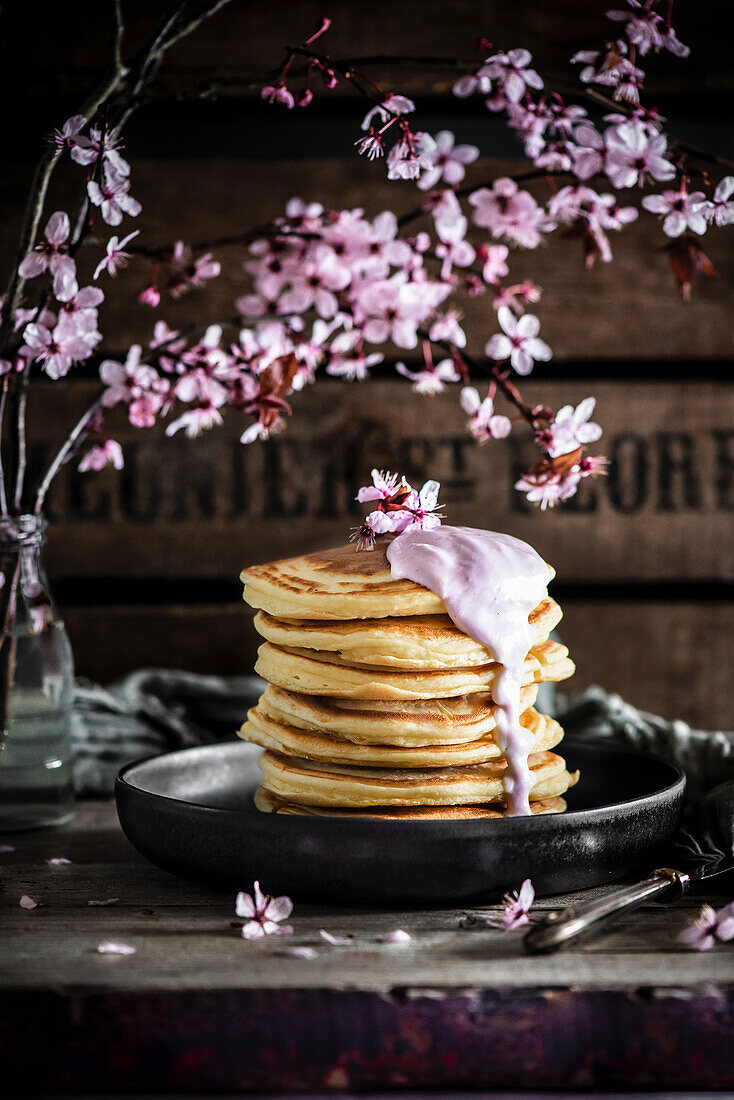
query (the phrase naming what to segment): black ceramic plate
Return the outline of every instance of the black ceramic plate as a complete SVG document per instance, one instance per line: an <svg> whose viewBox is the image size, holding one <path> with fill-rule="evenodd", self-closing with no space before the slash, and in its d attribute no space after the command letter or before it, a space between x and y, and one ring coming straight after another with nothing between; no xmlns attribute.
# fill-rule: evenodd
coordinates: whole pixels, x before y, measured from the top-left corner
<svg viewBox="0 0 734 1100"><path fill-rule="evenodd" d="M685 779L680 771L657 759L604 746L565 741L562 752L570 770L581 768L581 783L568 794L569 812L559 815L488 820L424 821L391 821L348 818L326 819L259 813L251 800L259 781L258 748L239 741L173 752L126 766L115 784L121 826L132 844L154 864L183 878L246 890L256 878L268 894L286 893L299 900L363 905L464 903L495 898L530 876L539 894L557 893L612 881L641 864L674 830L680 811Z"/></svg>

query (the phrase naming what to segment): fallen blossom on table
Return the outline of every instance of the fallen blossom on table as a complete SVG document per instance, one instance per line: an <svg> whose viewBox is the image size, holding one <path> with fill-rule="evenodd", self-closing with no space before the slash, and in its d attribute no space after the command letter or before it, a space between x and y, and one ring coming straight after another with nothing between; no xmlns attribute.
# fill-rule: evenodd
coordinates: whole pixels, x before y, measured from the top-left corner
<svg viewBox="0 0 734 1100"><path fill-rule="evenodd" d="M717 911L707 904L703 905L698 916L692 924L677 935L678 941L696 950L710 950L717 941L724 942L734 940L734 901Z"/></svg>
<svg viewBox="0 0 734 1100"><path fill-rule="evenodd" d="M4 854L9 853L15 852L16 850L14 846L5 844L0 846L0 853Z"/></svg>
<svg viewBox="0 0 734 1100"><path fill-rule="evenodd" d="M314 948L306 946L294 946L285 948L278 954L282 954L291 957L306 959L310 960L318 957L318 953Z"/></svg>
<svg viewBox="0 0 734 1100"><path fill-rule="evenodd" d="M528 924L530 920L529 913L535 899L535 891L530 879L526 879L522 884L519 891L506 894L503 899L504 913L499 920L487 918L487 926L505 931L512 931Z"/></svg>
<svg viewBox="0 0 734 1100"><path fill-rule="evenodd" d="M322 939L333 946L348 946L352 944L354 940L354 935L352 934L343 935L343 936L333 934L324 929L320 929L319 933Z"/></svg>
<svg viewBox="0 0 734 1100"><path fill-rule="evenodd" d="M20 907L26 910L31 910L37 908L39 903L28 895L23 895L19 902Z"/></svg>
<svg viewBox="0 0 734 1100"><path fill-rule="evenodd" d="M385 944L393 944L404 945L411 941L411 935L407 932L401 929L395 929L379 937L379 942Z"/></svg>
<svg viewBox="0 0 734 1100"><path fill-rule="evenodd" d="M241 891L236 896L235 907L236 915L245 919L245 923L242 927L241 933L244 939L253 939L272 934L290 934L293 927L280 924L293 912L293 901L287 896L272 897L263 893L257 880L253 885L253 895Z"/></svg>
<svg viewBox="0 0 734 1100"><path fill-rule="evenodd" d="M70 865L72 861L64 857L55 857L45 860L45 861L48 866L57 866Z"/></svg>
<svg viewBox="0 0 734 1100"><path fill-rule="evenodd" d="M125 943L109 942L105 942L98 945L96 949L98 954L104 954L126 956L135 954L137 950L134 946Z"/></svg>
<svg viewBox="0 0 734 1100"><path fill-rule="evenodd" d="M120 899L117 897L110 898L101 900L90 900L87 902L88 906L93 907L102 907L111 905L117 903Z"/></svg>

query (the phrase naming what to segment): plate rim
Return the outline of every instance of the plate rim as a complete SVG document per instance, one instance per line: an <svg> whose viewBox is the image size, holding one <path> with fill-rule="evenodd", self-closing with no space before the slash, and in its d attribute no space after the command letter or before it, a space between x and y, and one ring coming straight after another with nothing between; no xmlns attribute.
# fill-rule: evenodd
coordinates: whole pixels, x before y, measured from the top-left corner
<svg viewBox="0 0 734 1100"><path fill-rule="evenodd" d="M686 775L681 766L657 755L581 737L568 737L566 744L602 752L609 752L655 762L669 769L673 777L670 783L656 791L634 798L599 806L553 814L483 819L408 819L402 824L412 828L435 829L437 825L445 833L473 833L477 830L500 829L506 832L529 828L562 828L564 823L582 819L591 824L611 810L623 816L644 808L651 803L658 804L663 795L669 800L683 797L686 786ZM271 819L278 828L302 828L307 820L309 828L334 828L344 824L344 817L331 818L314 816L267 814L255 810L213 806L192 800L144 790L127 779L130 770L161 757L236 745L238 741L224 741L148 754L121 766L115 781L115 800L117 804L119 792L131 792L133 796L151 798L173 805L249 821L264 822ZM375 831L394 827L395 821L386 818L350 818L350 827Z"/></svg>

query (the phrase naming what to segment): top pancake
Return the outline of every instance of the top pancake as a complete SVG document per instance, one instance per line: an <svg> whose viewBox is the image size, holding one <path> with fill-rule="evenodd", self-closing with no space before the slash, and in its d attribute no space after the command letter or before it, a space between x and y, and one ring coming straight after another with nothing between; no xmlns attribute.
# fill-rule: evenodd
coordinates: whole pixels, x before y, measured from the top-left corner
<svg viewBox="0 0 734 1100"><path fill-rule="evenodd" d="M357 550L353 544L248 568L240 574L244 585L244 599L252 606L278 618L339 620L447 614L443 600L433 592L407 579L393 579L386 555L389 540L380 538L372 551Z"/></svg>

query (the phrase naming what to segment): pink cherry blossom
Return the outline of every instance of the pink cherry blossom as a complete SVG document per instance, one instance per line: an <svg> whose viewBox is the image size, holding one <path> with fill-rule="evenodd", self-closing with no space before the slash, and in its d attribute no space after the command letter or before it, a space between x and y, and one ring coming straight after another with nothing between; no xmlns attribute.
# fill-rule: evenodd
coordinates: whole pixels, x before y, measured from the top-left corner
<svg viewBox="0 0 734 1100"><path fill-rule="evenodd" d="M446 185L453 186L461 182L465 175L465 166L475 161L479 155L479 148L473 145L455 145L455 136L451 131L441 130L435 136L435 148L430 155L431 167L424 171L418 183L418 187L423 190L430 190L442 179Z"/></svg>
<svg viewBox="0 0 734 1100"><path fill-rule="evenodd" d="M352 531L349 539L356 542L358 549L372 549L376 536L386 534L397 534L417 528L430 529L440 525L441 521L440 511L442 507L438 502L440 483L428 480L418 492L402 477L374 469L372 473L373 485L361 488L355 498L361 502L377 501L379 507L367 516L364 522Z"/></svg>
<svg viewBox="0 0 734 1100"><path fill-rule="evenodd" d="M235 910L238 917L246 919L242 929L242 936L246 939L255 939L271 934L289 934L293 929L280 923L289 917L293 910L293 904L290 898L286 896L273 897L266 895L261 891L259 881L253 884L253 893L239 892L236 897Z"/></svg>
<svg viewBox="0 0 734 1100"><path fill-rule="evenodd" d="M357 147L359 155L366 155L369 160L374 160L384 155L384 143L380 134L372 129L371 129L367 135L357 140L354 144Z"/></svg>
<svg viewBox="0 0 734 1100"><path fill-rule="evenodd" d="M79 472L98 471L111 464L116 470L121 470L124 465L122 450L119 443L110 439L102 443L96 444L85 454L78 466Z"/></svg>
<svg viewBox="0 0 734 1100"><path fill-rule="evenodd" d="M106 166L103 172L101 183L91 179L87 184L87 191L89 198L93 205L100 207L103 220L110 225L116 226L120 224L124 214L134 217L138 215L142 209L141 204L129 194L130 180Z"/></svg>
<svg viewBox="0 0 734 1100"><path fill-rule="evenodd" d="M407 368L403 362L396 362L395 368L398 373L412 381L412 389L417 393L425 395L437 394L443 391L445 383L451 383L460 381L462 376L457 370L453 359L447 358L434 365L429 365L418 371L413 371Z"/></svg>
<svg viewBox="0 0 734 1100"><path fill-rule="evenodd" d="M511 430L511 422L508 417L494 413L494 405L492 397L488 396L482 400L477 390L473 387L464 387L461 392L460 401L462 409L469 415L470 419L467 424L467 428L474 438L481 443L491 439L499 439L507 437Z"/></svg>
<svg viewBox="0 0 734 1100"><path fill-rule="evenodd" d="M407 180L418 179L423 171L429 171L433 168L436 146L434 139L427 132L413 132L405 130L400 140L394 144L387 156L388 179L392 180L403 179Z"/></svg>
<svg viewBox="0 0 734 1100"><path fill-rule="evenodd" d="M477 251L477 258L483 263L482 276L485 282L491 285L496 285L500 279L509 274L509 269L506 261L509 253L507 245L482 245Z"/></svg>
<svg viewBox="0 0 734 1100"><path fill-rule="evenodd" d="M488 95L491 90L491 80L486 63L474 73L465 75L456 80L453 86L453 94L459 98L467 98L472 95L477 94Z"/></svg>
<svg viewBox="0 0 734 1100"><path fill-rule="evenodd" d="M734 200L730 199L734 191L734 176L726 176L718 183L711 200L706 200L700 204L700 211L708 222L712 222L718 226L724 226L734 223Z"/></svg>
<svg viewBox="0 0 734 1100"><path fill-rule="evenodd" d="M492 188L481 188L471 194L468 201L474 208L473 221L479 226L489 228L495 238L503 237L510 242L525 248L535 248L541 242L541 233L553 229L553 222L528 191L520 190L516 182L505 176L494 181Z"/></svg>
<svg viewBox="0 0 734 1100"><path fill-rule="evenodd" d="M49 269L53 275L66 266L69 270L74 271L73 261L66 255L70 230L69 216L64 211L58 211L50 216L45 228L44 237L22 261L17 269L23 278L34 278Z"/></svg>
<svg viewBox="0 0 734 1100"><path fill-rule="evenodd" d="M528 924L530 920L529 913L535 899L535 891L530 879L525 879L518 892L506 894L503 899L504 913L500 920L488 919L487 923L489 927L497 928L507 932L515 930Z"/></svg>
<svg viewBox="0 0 734 1100"><path fill-rule="evenodd" d="M28 895L24 895L20 898L19 905L20 907L26 910L31 910L37 908L39 903Z"/></svg>
<svg viewBox="0 0 734 1100"><path fill-rule="evenodd" d="M419 491L411 488L400 507L393 511L373 513L367 517L368 523L372 517L375 521L373 525L376 533L401 533L415 529L431 529L441 525L442 520L439 512L443 506L438 504L439 482L432 480L425 482Z"/></svg>
<svg viewBox="0 0 734 1100"><path fill-rule="evenodd" d="M569 453L590 442L595 442L602 437L602 428L590 420L595 408L595 398L589 397L581 402L576 408L570 405L563 406L556 414L549 427L538 434L538 441L553 458Z"/></svg>
<svg viewBox="0 0 734 1100"><path fill-rule="evenodd" d="M160 304L161 296L158 289L155 285L151 284L142 289L139 293L137 299L139 304L155 308Z"/></svg>
<svg viewBox="0 0 734 1100"><path fill-rule="evenodd" d="M639 98L639 91L644 80L644 72L633 64L627 56L628 50L627 44L621 39L609 44L605 53L600 51L579 51L571 59L572 63L584 65L579 74L582 83L593 83L614 88L614 98L637 102Z"/></svg>
<svg viewBox="0 0 734 1100"><path fill-rule="evenodd" d="M522 475L515 483L515 488L525 493L529 502L539 504L543 511L575 495L582 474L575 469L570 472L561 474L556 472L538 473L528 472Z"/></svg>
<svg viewBox="0 0 734 1100"><path fill-rule="evenodd" d="M409 489L407 481L399 475L373 468L371 471L372 485L360 488L355 499L361 503L376 501L387 501L394 497L399 488Z"/></svg>
<svg viewBox="0 0 734 1100"><path fill-rule="evenodd" d="M639 53L642 57L651 50L657 51L663 47L665 43L663 35L664 21L661 15L655 11L652 0L648 0L644 3L639 0L626 0L633 11L615 10L607 11L606 15L610 20L626 23L626 34L631 43L637 47Z"/></svg>
<svg viewBox="0 0 734 1100"><path fill-rule="evenodd" d="M213 259L212 253L207 253L195 259L191 257L191 249L181 241L176 241L173 250L169 263L171 274L168 285L168 290L174 299L181 297L186 291L203 286L205 282L219 276L221 269L220 263Z"/></svg>
<svg viewBox="0 0 734 1100"><path fill-rule="evenodd" d="M54 857L45 860L46 864L53 867L58 866L70 865L72 861L67 858L63 857Z"/></svg>
<svg viewBox="0 0 734 1100"><path fill-rule="evenodd" d="M660 181L665 181L673 178L676 171L675 167L665 156L667 149L667 140L664 134L651 135L645 125L639 120L631 120L618 126L611 128L607 135L608 153L606 163L606 172L613 185L620 189L630 187L636 184L643 185L648 177Z"/></svg>
<svg viewBox="0 0 734 1100"><path fill-rule="evenodd" d="M533 59L531 54L527 49L521 48L497 54L488 59L485 68L490 77L501 82L503 93L507 100L513 103L517 103L522 99L527 87L538 89L543 88L543 81L536 71L527 67Z"/></svg>
<svg viewBox="0 0 734 1100"><path fill-rule="evenodd" d="M509 359L514 370L521 375L528 375L532 370L534 361L549 361L553 355L547 344L538 337L540 326L538 318L531 314L525 314L517 319L508 307L502 306L498 311L498 320L503 330L503 334L495 334L486 345L486 354L497 361Z"/></svg>
<svg viewBox="0 0 734 1100"><path fill-rule="evenodd" d="M313 306L321 317L331 317L336 313L339 304L336 292L340 291L347 287L351 280L351 274L348 268L340 262L332 249L320 243L291 276L289 289L283 293L280 303L283 311L298 313L304 312Z"/></svg>
<svg viewBox="0 0 734 1100"><path fill-rule="evenodd" d="M262 99L271 104L279 104L284 106L289 109L293 108L295 104L294 96L288 89L283 82L273 85L267 85L262 88L260 94Z"/></svg>
<svg viewBox="0 0 734 1100"><path fill-rule="evenodd" d="M443 313L437 313L429 328L429 340L437 342L450 343L459 348L465 348L467 341L466 334L460 323L460 315L456 309L450 309Z"/></svg>
<svg viewBox="0 0 734 1100"><path fill-rule="evenodd" d="M678 941L697 950L708 950L713 947L717 940L723 942L734 940L734 901L716 912L709 904L703 905L698 916L695 921L678 935Z"/></svg>
<svg viewBox="0 0 734 1100"><path fill-rule="evenodd" d="M688 230L702 236L706 231L707 225L702 206L706 197L700 190L688 193L684 186L678 190L666 190L659 194L647 196L642 199L642 205L646 210L664 216L663 231L669 237L678 237Z"/></svg>
<svg viewBox="0 0 734 1100"><path fill-rule="evenodd" d="M127 404L129 420L136 426L145 427L153 425L162 407L168 386L155 369L149 365L141 363L142 347L136 344L129 349L125 364L110 360L103 361L100 367L100 378L107 388L103 392L101 400L104 407L111 407L119 403Z"/></svg>
<svg viewBox="0 0 734 1100"><path fill-rule="evenodd" d="M185 429L185 433L188 438L193 438L201 434L201 432L223 422L219 408L227 399L223 396L219 405L210 399L202 399L190 408L186 410L174 421L169 424L166 429L166 435L171 437L181 428Z"/></svg>
<svg viewBox="0 0 734 1100"><path fill-rule="evenodd" d="M368 285L360 293L355 305L356 316L363 326L365 338L372 343L381 344L391 339L398 347L413 348L417 345L417 325L430 311L423 302L422 293L415 284L408 283L403 276L398 275L386 280L381 280Z"/></svg>
<svg viewBox="0 0 734 1100"><path fill-rule="evenodd" d="M91 353L92 347L77 331L72 321L66 324L61 320L51 329L42 324L34 323L27 325L24 331L24 339L33 359L41 362L45 372L51 379L57 379L66 375L75 362L86 359Z"/></svg>
<svg viewBox="0 0 734 1100"><path fill-rule="evenodd" d="M373 120L377 117L383 122L387 122L390 118L411 113L415 110L415 104L407 96L392 94L371 108L362 120L361 127L363 131L368 131L373 124Z"/></svg>
<svg viewBox="0 0 734 1100"><path fill-rule="evenodd" d="M690 54L690 48L680 42L674 29L670 24L663 24L660 34L662 41L662 48L668 51L678 58L687 58Z"/></svg>
<svg viewBox="0 0 734 1100"><path fill-rule="evenodd" d="M126 943L108 941L99 944L96 949L97 953L106 955L127 956L133 955L137 952L137 948Z"/></svg>
<svg viewBox="0 0 734 1100"><path fill-rule="evenodd" d="M604 171L606 162L607 150L605 137L591 123L585 123L576 128L574 135L575 146L572 150L572 156L574 164L574 172L581 180L586 180Z"/></svg>
<svg viewBox="0 0 734 1100"><path fill-rule="evenodd" d="M83 115L76 115L71 117L59 128L53 130L49 140L60 152L70 152L76 145L79 139L79 133L86 126L87 120Z"/></svg>
<svg viewBox="0 0 734 1100"><path fill-rule="evenodd" d="M130 173L130 167L128 163L119 153L119 139L108 131L103 131L98 128L92 128L88 137L79 137L71 151L71 157L76 163L86 166L98 162L118 176L127 177Z"/></svg>
<svg viewBox="0 0 734 1100"><path fill-rule="evenodd" d="M105 247L105 255L94 270L93 278L96 280L104 269L110 276L114 276L119 270L125 267L131 255L123 250L127 244L141 232L137 229L120 240L114 235L109 239Z"/></svg>
<svg viewBox="0 0 734 1100"><path fill-rule="evenodd" d="M380 353L365 354L362 335L358 329L337 334L325 350L327 359L326 372L330 375L344 378L350 381L362 381L369 377L369 371L371 367L383 361L384 356Z"/></svg>

